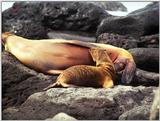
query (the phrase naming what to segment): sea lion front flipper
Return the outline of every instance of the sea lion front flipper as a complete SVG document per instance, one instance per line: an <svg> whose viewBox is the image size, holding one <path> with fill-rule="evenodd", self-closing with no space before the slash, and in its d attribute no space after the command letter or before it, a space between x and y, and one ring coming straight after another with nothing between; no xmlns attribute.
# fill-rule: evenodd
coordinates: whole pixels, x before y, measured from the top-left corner
<svg viewBox="0 0 160 121"><path fill-rule="evenodd" d="M106 78L103 84L104 89L105 88L111 88L115 85L114 84L113 80L107 77Z"/></svg>
<svg viewBox="0 0 160 121"><path fill-rule="evenodd" d="M130 61L128 58L126 61L126 65L124 71L123 69L122 79L121 77L121 82L124 84L130 84L133 79L134 76L136 71L136 65L134 61Z"/></svg>

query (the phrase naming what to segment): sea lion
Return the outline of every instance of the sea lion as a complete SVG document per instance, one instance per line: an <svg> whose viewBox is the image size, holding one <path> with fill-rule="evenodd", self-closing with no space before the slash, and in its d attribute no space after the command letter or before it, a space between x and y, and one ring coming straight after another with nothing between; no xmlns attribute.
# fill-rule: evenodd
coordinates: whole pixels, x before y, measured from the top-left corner
<svg viewBox="0 0 160 121"><path fill-rule="evenodd" d="M47 74L59 74L63 72L63 70L75 65L90 65L94 66L96 64L93 60L89 51L90 48L97 48L106 49L109 56L115 67L115 69L116 73L120 73L122 75L121 82L125 84L129 84L132 80L134 76L136 68L136 66L134 60L132 56L127 50L110 45L106 44L94 43L84 42L76 40L53 39L36 40L26 39L22 37L8 33L2 33L2 42L5 47L5 50L9 52L14 55L17 59L25 65L37 71Z"/></svg>
<svg viewBox="0 0 160 121"><path fill-rule="evenodd" d="M93 59L96 63L96 68L95 66L79 65L74 66L70 67L62 72L57 79L58 80L54 83L50 85L46 88L43 90L46 90L53 87L57 86L68 87L75 87L79 86L92 87L100 87L109 88L114 86L114 82L113 82L115 74L114 66L108 55L106 50L97 48L98 49L94 48L89 50L91 54Z"/></svg>

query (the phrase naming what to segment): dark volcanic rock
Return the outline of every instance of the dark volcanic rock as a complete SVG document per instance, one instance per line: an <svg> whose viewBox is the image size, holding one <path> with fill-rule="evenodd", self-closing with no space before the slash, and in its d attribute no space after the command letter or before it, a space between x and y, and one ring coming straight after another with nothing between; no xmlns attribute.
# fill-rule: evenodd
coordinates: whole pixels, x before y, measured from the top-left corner
<svg viewBox="0 0 160 121"><path fill-rule="evenodd" d="M142 47L151 48L159 48L159 34L154 34L156 35L144 36L140 37L140 40L138 42L138 47Z"/></svg>
<svg viewBox="0 0 160 121"><path fill-rule="evenodd" d="M2 32L10 32L20 36L25 37L29 39L38 39L47 38L46 31L46 29L42 26L41 22L43 19L43 17L40 12L42 6L41 6L39 2L15 2L12 7L8 9L3 12L2 13Z"/></svg>
<svg viewBox="0 0 160 121"><path fill-rule="evenodd" d="M40 91L47 86L53 81L55 80L55 77L53 76L47 76L41 73L38 73L33 70L30 69L21 64L17 59L10 54L6 52L3 52L2 55L2 107L3 109L8 107L11 106L18 106L24 102L28 97L29 96L34 93Z"/></svg>
<svg viewBox="0 0 160 121"><path fill-rule="evenodd" d="M43 6L44 6L42 10L42 14L44 17L43 24L49 28L53 29L54 30L66 30L83 31L92 32L96 32L97 27L101 21L104 17L110 16L105 10L93 4L84 2L43 2Z"/></svg>
<svg viewBox="0 0 160 121"><path fill-rule="evenodd" d="M139 106L132 109L126 112L119 117L119 120L149 120L150 108L152 106L144 105L143 106Z"/></svg>
<svg viewBox="0 0 160 121"><path fill-rule="evenodd" d="M110 33L104 33L99 36L98 37L96 40L97 43L101 43L108 44L118 47L126 49L135 48L137 47L137 41L132 37L128 36L124 36L116 34Z"/></svg>
<svg viewBox="0 0 160 121"><path fill-rule="evenodd" d="M94 4L98 6L99 6L104 9L106 10L115 11L127 11L127 9L121 2L113 1L102 1L104 2L100 1L102 2L94 1L96 2L89 2Z"/></svg>
<svg viewBox="0 0 160 121"><path fill-rule="evenodd" d="M107 18L103 20L102 21L97 30L97 36L103 33L116 33L122 35L128 35L132 36L136 38L138 38L141 36L155 34L159 33L159 4L160 3L156 2L152 4L147 6L144 8L137 11L133 12L130 14L124 17L113 17Z"/></svg>
<svg viewBox="0 0 160 121"><path fill-rule="evenodd" d="M134 78L134 79L131 84L131 85L135 86L139 85L152 86L158 86L159 84L159 73L151 72L139 69L138 67L136 70L136 72Z"/></svg>
<svg viewBox="0 0 160 121"><path fill-rule="evenodd" d="M55 2L51 1L53 2L15 2L13 6L2 13L2 32L11 32L24 37L34 39L40 39L48 37L46 35L49 30L50 32L50 29L55 30L65 30L82 31L86 31L95 34L97 27L101 21L104 17L111 16L103 9L91 3L83 2Z"/></svg>
<svg viewBox="0 0 160 121"><path fill-rule="evenodd" d="M159 49L157 48L136 48L132 49L129 49L129 52L132 54L136 64L138 68L152 72L159 72Z"/></svg>
<svg viewBox="0 0 160 121"><path fill-rule="evenodd" d="M153 94L154 87L145 87L141 86L137 87L125 86L115 86L114 88L110 89L106 89L100 88L102 89L86 88L56 88L48 90L48 91L36 93L32 95L18 108L9 108L3 111L3 119L26 120L43 120L52 117L58 113L63 112L79 120L107 120L111 119L114 120L118 119L121 114L135 107L143 105L151 105L153 98Z"/></svg>

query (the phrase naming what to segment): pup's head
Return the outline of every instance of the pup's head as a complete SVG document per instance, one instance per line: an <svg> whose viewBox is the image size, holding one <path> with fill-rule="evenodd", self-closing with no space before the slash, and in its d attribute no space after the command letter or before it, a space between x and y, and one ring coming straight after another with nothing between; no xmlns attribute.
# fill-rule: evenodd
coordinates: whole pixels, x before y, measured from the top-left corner
<svg viewBox="0 0 160 121"><path fill-rule="evenodd" d="M90 52L93 59L93 61L95 61L97 66L105 63L111 63L111 59L109 57L106 49L97 48L93 48L89 50L91 51Z"/></svg>

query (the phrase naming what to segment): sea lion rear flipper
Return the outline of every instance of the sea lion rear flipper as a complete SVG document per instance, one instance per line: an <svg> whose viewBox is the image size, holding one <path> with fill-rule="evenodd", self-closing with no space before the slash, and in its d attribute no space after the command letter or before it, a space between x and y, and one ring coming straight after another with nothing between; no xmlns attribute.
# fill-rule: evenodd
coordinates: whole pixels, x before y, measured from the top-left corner
<svg viewBox="0 0 160 121"><path fill-rule="evenodd" d="M55 87L59 85L60 84L56 82L52 84L51 84L42 90L45 91L51 88Z"/></svg>
<svg viewBox="0 0 160 121"><path fill-rule="evenodd" d="M121 82L124 84L130 84L133 79L134 76L136 71L136 65L134 61L127 60L126 63L126 65L122 75Z"/></svg>

